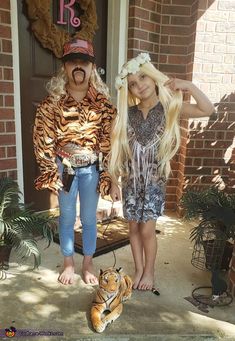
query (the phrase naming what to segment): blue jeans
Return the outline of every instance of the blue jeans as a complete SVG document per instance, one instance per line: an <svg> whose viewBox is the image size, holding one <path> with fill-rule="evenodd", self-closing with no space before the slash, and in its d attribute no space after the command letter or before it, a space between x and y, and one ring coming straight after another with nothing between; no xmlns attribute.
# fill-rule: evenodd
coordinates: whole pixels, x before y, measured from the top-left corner
<svg viewBox="0 0 235 341"><path fill-rule="evenodd" d="M74 253L74 227L77 215L76 208L78 192L79 193L80 207L80 216L82 227L83 255L92 255L95 253L97 236L96 219L96 213L99 196L97 189L99 178L99 173L96 169L96 165L92 165L87 167L77 168L75 170L75 175L69 192L62 191L64 190L59 191L59 206L60 210L59 225L59 231L61 252L65 256L72 256ZM59 162L59 171L61 172L63 168L62 164Z"/></svg>

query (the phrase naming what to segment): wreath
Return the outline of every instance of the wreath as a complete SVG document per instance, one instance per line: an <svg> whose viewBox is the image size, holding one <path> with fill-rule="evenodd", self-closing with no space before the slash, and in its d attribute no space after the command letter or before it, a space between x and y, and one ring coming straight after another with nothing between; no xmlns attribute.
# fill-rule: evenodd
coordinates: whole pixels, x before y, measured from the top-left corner
<svg viewBox="0 0 235 341"><path fill-rule="evenodd" d="M56 57L61 58L63 53L63 47L65 43L71 39L71 35L65 30L61 29L52 22L50 10L51 0L26 0L28 11L28 16L31 22L31 29L35 36L37 38L44 48L48 48L54 53ZM84 11L80 18L81 24L81 28L78 33L73 34L73 37L82 39L92 41L96 30L98 29L97 22L97 18L95 2L94 0L77 0L81 9Z"/></svg>

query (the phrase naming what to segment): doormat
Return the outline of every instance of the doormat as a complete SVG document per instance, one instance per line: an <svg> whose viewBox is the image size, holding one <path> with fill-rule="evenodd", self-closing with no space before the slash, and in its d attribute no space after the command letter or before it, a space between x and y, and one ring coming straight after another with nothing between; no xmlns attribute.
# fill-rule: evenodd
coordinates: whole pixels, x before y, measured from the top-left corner
<svg viewBox="0 0 235 341"><path fill-rule="evenodd" d="M97 246L96 251L93 257L99 256L129 244L128 228L128 224L124 218L120 217L116 217L114 218L110 218L101 222L97 222ZM78 227L75 232L75 252L82 254L82 231L80 227ZM57 233L53 238L55 242L59 244L59 236Z"/></svg>

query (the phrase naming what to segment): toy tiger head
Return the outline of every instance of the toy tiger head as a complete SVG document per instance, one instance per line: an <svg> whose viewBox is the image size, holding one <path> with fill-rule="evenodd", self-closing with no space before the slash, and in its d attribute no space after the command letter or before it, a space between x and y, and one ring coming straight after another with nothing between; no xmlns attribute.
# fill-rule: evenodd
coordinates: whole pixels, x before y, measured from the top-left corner
<svg viewBox="0 0 235 341"><path fill-rule="evenodd" d="M116 270L113 268L109 268L105 270L100 270L99 281L99 287L104 290L105 290L110 293L115 292L118 290L121 284L122 275L121 277L122 268L116 269Z"/></svg>
<svg viewBox="0 0 235 341"><path fill-rule="evenodd" d="M91 321L95 331L99 332L103 332L108 324L114 321L119 317L122 312L123 308L122 302L130 298L132 291L132 281L129 276L123 274L122 268L117 269L109 268L105 270L100 270L99 281L99 286L96 293L95 299L93 302L91 310Z"/></svg>

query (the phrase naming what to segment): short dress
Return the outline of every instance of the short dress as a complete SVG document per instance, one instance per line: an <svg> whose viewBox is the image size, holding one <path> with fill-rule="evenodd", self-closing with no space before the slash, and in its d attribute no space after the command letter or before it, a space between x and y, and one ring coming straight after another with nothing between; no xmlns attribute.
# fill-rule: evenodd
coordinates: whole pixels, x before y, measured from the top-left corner
<svg viewBox="0 0 235 341"><path fill-rule="evenodd" d="M142 111L136 106L130 107L128 113L128 124L127 131L129 144L132 154L132 160L127 164L128 174L122 180L123 215L125 219L140 222L146 222L149 220L155 220L162 215L164 209L165 195L165 187L166 179L158 175L159 164L157 160L157 155L160 142L165 126L165 119L164 110L162 105L159 101L148 113L147 118L144 119Z"/></svg>

